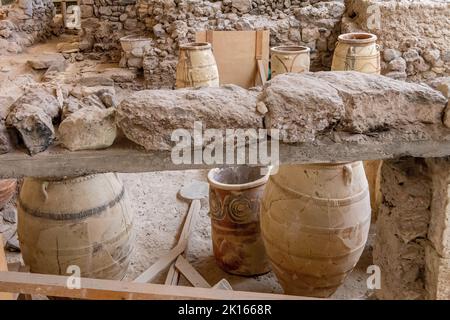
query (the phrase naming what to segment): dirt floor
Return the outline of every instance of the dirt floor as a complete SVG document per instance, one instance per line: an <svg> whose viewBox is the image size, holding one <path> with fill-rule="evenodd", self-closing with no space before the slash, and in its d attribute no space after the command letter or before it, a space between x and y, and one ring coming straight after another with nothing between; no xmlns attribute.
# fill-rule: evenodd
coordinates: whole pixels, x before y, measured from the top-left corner
<svg viewBox="0 0 450 320"><path fill-rule="evenodd" d="M188 203L178 198L177 194L180 188L195 180L206 181L206 171L181 171L179 172L160 172L140 174L121 174L134 210L134 226L136 234L135 248L125 280L132 280L149 267L162 255L175 245L177 235L180 231L182 221L188 209ZM221 270L216 264L213 257L210 232L210 220L208 216L208 200L202 201L201 217L197 222L196 228L190 240L187 258L211 285L224 278L228 280L235 290L282 293L282 290L272 272L262 276L248 278L229 275ZM357 266L344 283L332 297L338 299L369 299L373 293L367 289L366 282L369 275L366 271L372 260L372 231L365 251ZM62 39L54 39L48 43L36 45L20 55L0 57L0 82L25 74L30 74L34 80L39 80L43 73L35 71L26 65L26 61L34 54L46 52L56 52L56 44ZM92 60L85 60L72 63L66 72L80 73L85 72L95 72L112 66ZM15 238L15 225L4 221L0 216L0 232L6 240ZM7 256L9 262L21 261L20 253L8 251ZM117 90L119 98L127 94L126 90ZM166 278L163 272L156 282L161 283ZM182 279L181 284L187 284L186 280ZM0 211L1 216L5 211Z"/></svg>

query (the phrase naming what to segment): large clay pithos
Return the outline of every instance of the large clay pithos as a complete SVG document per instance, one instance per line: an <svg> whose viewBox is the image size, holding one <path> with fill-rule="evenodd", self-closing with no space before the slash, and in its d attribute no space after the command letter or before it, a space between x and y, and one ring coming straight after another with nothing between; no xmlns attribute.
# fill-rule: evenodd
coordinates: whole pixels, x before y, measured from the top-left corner
<svg viewBox="0 0 450 320"><path fill-rule="evenodd" d="M267 168L241 166L237 167L211 170L208 175L208 179L210 186L210 214L211 220L213 249L216 261L223 270L232 274L248 276L264 274L270 271L269 262L266 255L260 232L260 220L259 216L261 199L268 176Z"/></svg>
<svg viewBox="0 0 450 320"><path fill-rule="evenodd" d="M371 214L368 185L362 162L344 163L346 164L288 165L280 167L277 174L271 176L265 190L261 211L261 230L267 254L272 264L272 268L286 293L295 295L319 297L328 297L335 292L356 265L363 251L368 236Z"/></svg>
<svg viewBox="0 0 450 320"><path fill-rule="evenodd" d="M310 68L310 48L302 46L280 46L271 48L271 72L272 78L278 75L286 73L295 73L308 72Z"/></svg>
<svg viewBox="0 0 450 320"><path fill-rule="evenodd" d="M219 86L219 75L216 61L211 49L211 44L207 43L189 43L184 45L180 45L179 58L176 71L176 89L191 87L210 86L214 87Z"/></svg>
<svg viewBox="0 0 450 320"><path fill-rule="evenodd" d="M0 180L0 209L1 209L10 201L16 190L16 187L17 183L15 179L7 179L5 180Z"/></svg>
<svg viewBox="0 0 450 320"><path fill-rule="evenodd" d="M129 264L132 250L133 235L132 230L132 212L127 199L123 184L117 175L113 173L102 174L55 180L46 180L34 178L25 178L18 200L18 234L23 258L26 265L30 266L31 272L37 273L63 275L75 272L78 267L82 277L119 280L123 278Z"/></svg>
<svg viewBox="0 0 450 320"><path fill-rule="evenodd" d="M380 53L380 49L376 42L377 40L377 36L369 33L349 33L338 36L338 42L335 49L331 70L334 71L357 71L372 74L380 74L381 66Z"/></svg>

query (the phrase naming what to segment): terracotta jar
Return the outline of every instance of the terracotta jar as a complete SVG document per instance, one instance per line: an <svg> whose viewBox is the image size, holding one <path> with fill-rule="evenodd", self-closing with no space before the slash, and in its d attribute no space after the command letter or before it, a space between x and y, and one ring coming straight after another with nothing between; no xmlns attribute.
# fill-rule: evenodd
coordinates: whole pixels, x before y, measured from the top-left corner
<svg viewBox="0 0 450 320"><path fill-rule="evenodd" d="M277 174L271 176L265 190L261 211L261 230L267 254L272 264L272 268L286 293L301 296L328 297L335 292L356 265L363 251L368 235L371 215L368 186L362 162L351 163L306 165L289 165L281 166Z"/></svg>
<svg viewBox="0 0 450 320"><path fill-rule="evenodd" d="M265 185L268 179L268 172L261 172L261 170L269 171L267 168L242 166L222 169L214 169L209 172L208 179L210 186L210 211L213 249L216 261L223 270L232 274L249 276L267 273L270 269L260 232L260 204Z"/></svg>
<svg viewBox="0 0 450 320"><path fill-rule="evenodd" d="M22 254L25 264L30 266L31 272L47 274L67 275L68 266L79 266L82 277L119 280L123 278L129 264L133 241L132 224L132 212L122 182L116 174L112 173L101 174L57 180L46 180L34 178L25 178L20 194L18 204L18 233Z"/></svg>
<svg viewBox="0 0 450 320"><path fill-rule="evenodd" d="M11 199L16 191L17 181L14 179L7 179L3 180L0 180L0 209L2 209Z"/></svg>
<svg viewBox="0 0 450 320"><path fill-rule="evenodd" d="M211 44L207 43L189 43L184 45L180 45L179 58L176 71L176 88L196 87L203 86L219 86L219 75L216 61L211 49Z"/></svg>
<svg viewBox="0 0 450 320"><path fill-rule="evenodd" d="M337 45L335 49L331 70L334 71L357 71L372 74L380 74L381 67L380 66L380 49L376 42L377 40L377 36L369 33L347 33L339 36Z"/></svg>
<svg viewBox="0 0 450 320"><path fill-rule="evenodd" d="M347 33L339 36L333 59L332 67L332 71L357 71L372 74L380 74L381 70L380 49L376 42L378 36L368 33ZM381 203L382 197L380 189L380 173L382 164L382 160L372 160L368 161L364 161L364 166L369 183L371 204L374 219L376 218L379 207Z"/></svg>
<svg viewBox="0 0 450 320"><path fill-rule="evenodd" d="M272 78L280 74L287 73L293 73L308 72L310 68L310 48L303 46L280 46L271 48L271 72Z"/></svg>

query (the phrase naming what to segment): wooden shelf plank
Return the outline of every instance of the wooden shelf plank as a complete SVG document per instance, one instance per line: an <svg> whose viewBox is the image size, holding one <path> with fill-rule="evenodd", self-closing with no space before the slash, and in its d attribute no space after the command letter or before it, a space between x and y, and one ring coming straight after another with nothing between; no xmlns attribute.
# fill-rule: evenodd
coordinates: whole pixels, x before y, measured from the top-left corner
<svg viewBox="0 0 450 320"><path fill-rule="evenodd" d="M157 284L146 284L121 281L91 279L85 278L81 278L81 289L69 289L66 284L69 277L61 276L13 272L0 272L0 291L27 294L38 294L50 296L84 299L95 299L116 300L133 299L138 300L161 299L195 299L218 300L317 300L312 298L275 294L238 291L218 290L206 288L199 288L179 286L168 286Z"/></svg>
<svg viewBox="0 0 450 320"><path fill-rule="evenodd" d="M51 147L46 151L33 156L26 154L24 150L15 150L9 153L0 155L0 178L32 176L39 177L46 177L53 176L57 177L106 172L143 172L196 169L205 169L221 166L216 164L209 165L205 164L183 164L179 165L172 162L170 151L146 151L131 142L122 142L104 150L93 150L72 152L57 146ZM311 163L399 158L403 156L424 157L441 157L450 155L450 141L446 140L436 141L432 140L416 141L390 141L384 142L377 139L369 139L363 143L349 142L338 143L319 141L294 145L280 144L279 153L280 164Z"/></svg>

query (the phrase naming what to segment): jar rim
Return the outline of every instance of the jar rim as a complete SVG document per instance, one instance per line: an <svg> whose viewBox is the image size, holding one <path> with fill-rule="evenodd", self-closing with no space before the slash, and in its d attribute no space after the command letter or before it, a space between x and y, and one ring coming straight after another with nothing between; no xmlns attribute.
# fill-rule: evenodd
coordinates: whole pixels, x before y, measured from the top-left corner
<svg viewBox="0 0 450 320"><path fill-rule="evenodd" d="M293 45L290 45L286 46L280 46L272 47L271 50L272 52L283 53L307 53L311 51L312 50L308 47L304 46Z"/></svg>
<svg viewBox="0 0 450 320"><path fill-rule="evenodd" d="M378 38L376 35L369 33L359 32L355 32L357 33L348 33L340 35L338 38L339 41L344 43L359 44L364 44L376 42Z"/></svg>

